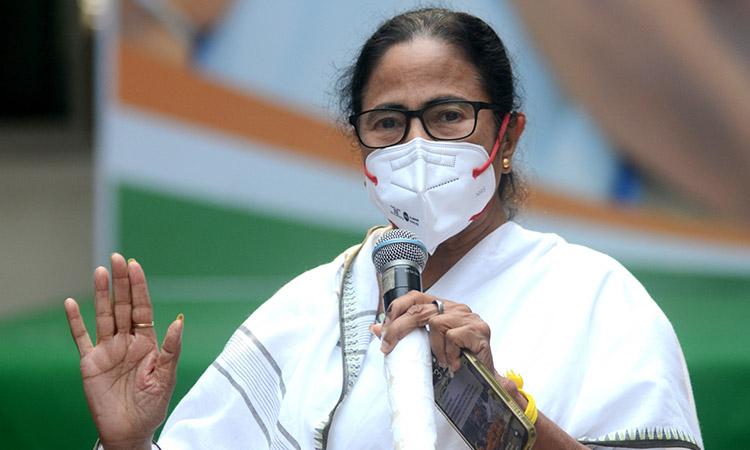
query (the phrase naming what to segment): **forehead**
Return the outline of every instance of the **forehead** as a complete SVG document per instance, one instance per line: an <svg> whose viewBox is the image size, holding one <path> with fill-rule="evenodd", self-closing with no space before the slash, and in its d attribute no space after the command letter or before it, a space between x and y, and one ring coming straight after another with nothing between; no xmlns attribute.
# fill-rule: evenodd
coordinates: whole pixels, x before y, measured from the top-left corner
<svg viewBox="0 0 750 450"><path fill-rule="evenodd" d="M490 101L482 86L479 74L476 68L457 47L436 39L420 37L410 41L397 44L388 49L374 69L364 90L362 100L363 111L388 105L397 105L410 109L420 108L427 102L436 98L447 97L455 97L469 100Z"/></svg>

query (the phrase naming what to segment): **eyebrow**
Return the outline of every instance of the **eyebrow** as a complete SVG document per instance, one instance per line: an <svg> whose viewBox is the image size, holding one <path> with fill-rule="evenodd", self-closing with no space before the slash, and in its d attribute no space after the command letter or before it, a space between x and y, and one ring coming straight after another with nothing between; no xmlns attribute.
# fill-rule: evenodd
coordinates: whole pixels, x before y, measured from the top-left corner
<svg viewBox="0 0 750 450"><path fill-rule="evenodd" d="M460 101L466 101L467 99L459 96L449 95L445 95L441 96L435 97L423 103L419 109L427 107L440 102L453 100ZM399 109L404 110L408 109L402 104L398 103L384 103L376 106L371 109Z"/></svg>

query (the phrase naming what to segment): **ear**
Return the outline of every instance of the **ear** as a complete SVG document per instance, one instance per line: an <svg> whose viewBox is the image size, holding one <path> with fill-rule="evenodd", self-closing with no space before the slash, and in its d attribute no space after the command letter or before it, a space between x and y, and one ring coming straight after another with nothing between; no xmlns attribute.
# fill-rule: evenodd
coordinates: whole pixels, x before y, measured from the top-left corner
<svg viewBox="0 0 750 450"><path fill-rule="evenodd" d="M348 145L351 150L362 150L362 147L359 141L353 128L350 127L342 129L342 133Z"/></svg>
<svg viewBox="0 0 750 450"><path fill-rule="evenodd" d="M501 153L500 157L501 161L506 158L511 162L521 136L525 128L526 120L525 114L521 112L517 112L511 117L501 149ZM509 168L503 170L503 173L508 173L512 170Z"/></svg>

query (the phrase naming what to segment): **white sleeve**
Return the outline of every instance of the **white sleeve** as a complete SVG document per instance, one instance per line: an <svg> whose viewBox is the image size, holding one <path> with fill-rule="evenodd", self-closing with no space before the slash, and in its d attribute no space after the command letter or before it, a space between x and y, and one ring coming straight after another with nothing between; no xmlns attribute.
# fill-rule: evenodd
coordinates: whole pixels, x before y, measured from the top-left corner
<svg viewBox="0 0 750 450"><path fill-rule="evenodd" d="M582 387L573 410L577 424L574 436L582 442L595 448L623 447L644 448L703 448L687 367L678 341L671 324L639 282L622 267L609 274L602 288L592 319L592 327L587 348L587 361Z"/></svg>
<svg viewBox="0 0 750 450"><path fill-rule="evenodd" d="M245 448L249 445L253 448L269 448L259 421L253 415L252 405L244 400L242 387L236 387L237 382L232 374L222 373L223 368L215 363L206 370L194 386L180 402L168 419L159 439L159 444L165 449L173 450L190 449L228 449Z"/></svg>
<svg viewBox="0 0 750 450"><path fill-rule="evenodd" d="M328 361L314 353L323 337L337 356L341 353L335 346L338 339L338 303L335 295L331 264L305 273L283 287L259 308L234 332L221 353L180 402L169 417L159 439L159 443L165 450L200 449L233 450L239 448L267 449L272 448L296 449L312 447L313 434L308 423L296 419L299 412L295 405L303 404L305 390L309 387L307 370L296 370L301 366L318 374ZM320 406L327 415L330 409L327 403ZM337 396L340 391L340 381L334 384Z"/></svg>

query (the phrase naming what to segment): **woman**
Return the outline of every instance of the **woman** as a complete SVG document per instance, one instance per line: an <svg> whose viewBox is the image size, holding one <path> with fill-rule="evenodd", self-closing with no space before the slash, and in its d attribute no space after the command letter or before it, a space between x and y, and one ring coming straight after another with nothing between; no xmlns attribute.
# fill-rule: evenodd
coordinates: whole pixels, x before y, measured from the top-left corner
<svg viewBox="0 0 750 450"><path fill-rule="evenodd" d="M163 448L383 448L392 445L382 358L410 331L429 324L431 346L439 364L457 370L461 348L476 354L523 410L529 401L502 373L511 368L522 373L540 411L536 423L538 449L584 448L583 444L605 447L700 448L700 435L685 363L670 324L639 283L614 260L551 235L527 231L510 220L522 192L513 173L513 156L527 120L517 105L512 71L502 41L484 21L466 14L439 9L422 9L401 14L384 23L367 42L346 78L344 102L365 160L364 177L372 200L394 225L412 230L424 241L431 255L422 276L426 293L412 292L395 300L381 325L375 319L381 311L375 271L369 255L382 230L373 230L361 245L293 280L265 303L233 335L225 349L173 412L159 440ZM66 313L79 351L86 395L104 448L150 448L154 431L165 417L174 382L183 322L180 317L169 326L162 348L158 349L145 277L139 263L114 254L111 262L114 305L110 305L108 275L102 266L95 271L97 346L92 346L74 300L65 300ZM464 448L464 443L441 416L436 415L438 448Z"/></svg>

